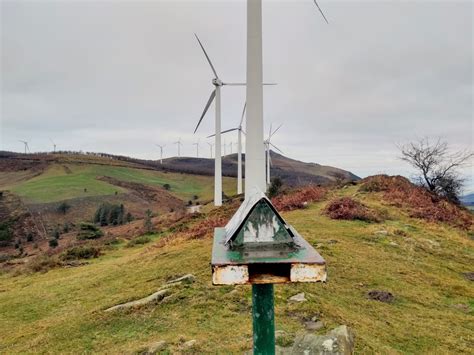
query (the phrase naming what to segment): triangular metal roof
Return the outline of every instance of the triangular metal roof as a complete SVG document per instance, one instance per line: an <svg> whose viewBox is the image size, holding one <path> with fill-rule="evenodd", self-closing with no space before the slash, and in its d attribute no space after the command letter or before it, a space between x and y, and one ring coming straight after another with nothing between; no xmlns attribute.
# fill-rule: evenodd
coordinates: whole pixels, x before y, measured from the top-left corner
<svg viewBox="0 0 474 355"><path fill-rule="evenodd" d="M288 233L293 239L294 235L293 233L285 221L262 191L256 188L251 191L253 192L242 202L239 208L233 216L229 221L225 227L225 244L227 244L237 237L237 236L256 206L261 202L264 202L272 211L277 219L284 225Z"/></svg>

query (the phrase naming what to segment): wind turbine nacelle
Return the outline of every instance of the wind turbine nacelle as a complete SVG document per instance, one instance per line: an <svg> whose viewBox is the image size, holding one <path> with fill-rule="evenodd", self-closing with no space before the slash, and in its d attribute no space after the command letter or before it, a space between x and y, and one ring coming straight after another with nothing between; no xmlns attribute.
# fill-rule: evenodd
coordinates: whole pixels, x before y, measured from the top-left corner
<svg viewBox="0 0 474 355"><path fill-rule="evenodd" d="M212 84L216 86L222 86L223 84L223 83L220 79L216 78L215 78L213 79L212 80Z"/></svg>

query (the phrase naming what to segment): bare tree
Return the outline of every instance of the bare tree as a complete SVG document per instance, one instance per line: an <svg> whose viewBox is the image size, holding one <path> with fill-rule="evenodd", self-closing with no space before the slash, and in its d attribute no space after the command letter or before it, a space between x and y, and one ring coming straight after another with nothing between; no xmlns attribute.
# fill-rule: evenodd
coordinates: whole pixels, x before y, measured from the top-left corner
<svg viewBox="0 0 474 355"><path fill-rule="evenodd" d="M416 141L399 147L401 154L401 159L407 162L417 170L416 180L418 184L422 185L430 191L438 195L446 197L452 202L459 203L459 197L464 181L458 169L467 163L473 157L473 153L468 150L463 150L455 152L451 152L447 142L440 139L433 141L428 138L423 138Z"/></svg>

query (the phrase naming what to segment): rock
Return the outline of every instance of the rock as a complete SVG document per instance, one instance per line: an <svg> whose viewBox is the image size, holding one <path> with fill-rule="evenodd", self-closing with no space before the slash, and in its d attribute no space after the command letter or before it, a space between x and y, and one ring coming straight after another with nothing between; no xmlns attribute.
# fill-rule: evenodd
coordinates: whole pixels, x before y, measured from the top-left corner
<svg viewBox="0 0 474 355"><path fill-rule="evenodd" d="M398 244L397 243L392 241L392 242L389 243L389 245L394 246L398 246Z"/></svg>
<svg viewBox="0 0 474 355"><path fill-rule="evenodd" d="M354 336L351 330L347 326L343 325L331 331L325 335L318 335L307 333L298 335L292 348L287 348L279 349L279 354L313 354L336 355L348 355L352 354L354 347Z"/></svg>
<svg viewBox="0 0 474 355"><path fill-rule="evenodd" d="M466 279L470 281L474 281L474 272L465 272L467 273L463 273L463 275Z"/></svg>
<svg viewBox="0 0 474 355"><path fill-rule="evenodd" d="M111 307L104 311L108 312L120 309L126 309L135 307L145 305L152 303L156 303L160 301L171 292L167 289L163 289L148 296L144 298L134 301L129 302Z"/></svg>
<svg viewBox="0 0 474 355"><path fill-rule="evenodd" d="M185 341L187 342L183 343L182 347L185 348L190 348L196 345L197 342L194 338L193 340Z"/></svg>
<svg viewBox="0 0 474 355"><path fill-rule="evenodd" d="M195 277L195 276L191 274L186 274L188 275L185 275L176 279L171 280L166 283L169 284L167 285L181 282L183 283L187 283L189 284L194 282L196 278Z"/></svg>
<svg viewBox="0 0 474 355"><path fill-rule="evenodd" d="M329 241L328 239L327 244L334 244L338 243L338 240L332 239L330 240Z"/></svg>
<svg viewBox="0 0 474 355"><path fill-rule="evenodd" d="M388 235L388 232L385 230L380 230L373 233L376 235Z"/></svg>
<svg viewBox="0 0 474 355"><path fill-rule="evenodd" d="M166 341L161 340L163 341L158 341L154 343L150 344L150 345L148 348L148 353L151 354L155 354L160 351L165 349L167 346L167 345Z"/></svg>
<svg viewBox="0 0 474 355"><path fill-rule="evenodd" d="M470 312L470 308L469 305L463 304L456 304L454 305L453 306L453 307L465 313L469 313Z"/></svg>
<svg viewBox="0 0 474 355"><path fill-rule="evenodd" d="M277 339L286 335L286 332L282 330L276 330L275 333L275 339Z"/></svg>
<svg viewBox="0 0 474 355"><path fill-rule="evenodd" d="M390 292L377 290L372 290L368 292L367 297L372 300L376 300L381 302L390 303L394 300L394 297Z"/></svg>
<svg viewBox="0 0 474 355"><path fill-rule="evenodd" d="M429 247L440 247L440 243L439 242L424 238L422 240L426 242L431 246Z"/></svg>
<svg viewBox="0 0 474 355"><path fill-rule="evenodd" d="M310 331L316 331L323 328L324 327L324 323L321 321L308 321L303 324L305 324L305 328Z"/></svg>
<svg viewBox="0 0 474 355"><path fill-rule="evenodd" d="M307 301L305 297L305 296L304 292L300 293L299 293L289 298L289 301L294 302L302 302Z"/></svg>

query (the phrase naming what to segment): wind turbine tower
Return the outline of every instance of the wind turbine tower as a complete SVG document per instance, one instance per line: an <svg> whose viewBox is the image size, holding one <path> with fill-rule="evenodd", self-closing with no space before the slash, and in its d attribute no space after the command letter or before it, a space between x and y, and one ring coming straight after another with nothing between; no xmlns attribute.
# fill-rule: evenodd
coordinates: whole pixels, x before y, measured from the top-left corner
<svg viewBox="0 0 474 355"><path fill-rule="evenodd" d="M30 152L29 145L28 147L28 142L26 141L20 140L18 140L24 144L24 152L26 155L27 151Z"/></svg>
<svg viewBox="0 0 474 355"><path fill-rule="evenodd" d="M199 158L199 144L200 146L199 140L195 143L192 144L196 146L196 157Z"/></svg>
<svg viewBox="0 0 474 355"><path fill-rule="evenodd" d="M270 128L268 138L264 141L264 145L266 152L267 157L266 158L266 179L267 187L269 186L271 182L270 175L270 168L272 165L271 154L271 150L270 146L272 146L283 154L283 152L277 147L273 144L271 143L271 139L274 134L281 128L282 124L279 127L273 131L272 130L272 125L270 125Z"/></svg>
<svg viewBox="0 0 474 355"><path fill-rule="evenodd" d="M210 142L206 143L209 145L210 149L210 156L211 160L213 156L213 149L212 149L213 147L213 143L208 143Z"/></svg>
<svg viewBox="0 0 474 355"><path fill-rule="evenodd" d="M56 145L54 141L50 138L50 140L53 145L53 153L57 152L56 151Z"/></svg>
<svg viewBox="0 0 474 355"><path fill-rule="evenodd" d="M164 163L163 162L162 159L163 161L163 148L167 145L162 145L156 144L156 146L160 148L160 164Z"/></svg>
<svg viewBox="0 0 474 355"><path fill-rule="evenodd" d="M179 138L178 141L174 142L174 144L177 144L178 152L178 157L180 157L180 148L182 144L181 142L181 138Z"/></svg>

